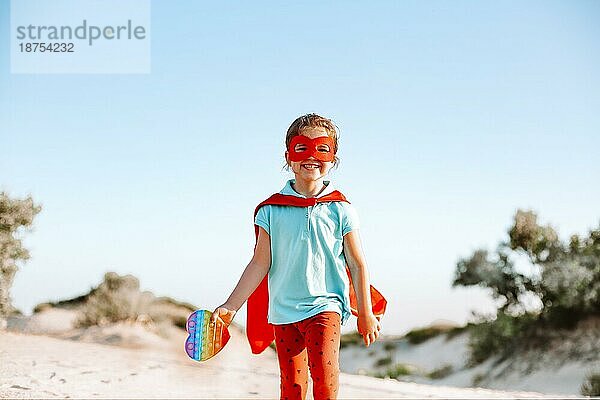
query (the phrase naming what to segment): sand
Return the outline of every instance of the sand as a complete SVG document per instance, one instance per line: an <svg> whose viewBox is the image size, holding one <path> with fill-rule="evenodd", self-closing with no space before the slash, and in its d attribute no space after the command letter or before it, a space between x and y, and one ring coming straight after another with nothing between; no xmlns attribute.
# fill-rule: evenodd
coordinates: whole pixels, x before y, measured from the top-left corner
<svg viewBox="0 0 600 400"><path fill-rule="evenodd" d="M570 396L580 393L580 388L588 373L600 370L600 363L584 359L584 357L567 357L555 348L530 354L515 354L512 358L503 361L496 357L491 357L482 363L472 367L465 367L469 356L469 334L465 332L448 338L443 334L418 344L411 344L407 339L381 339L367 349L363 346L348 346L340 351L340 362L343 372L354 374L364 372L383 372L390 366L398 363L413 369L418 373L400 379L427 385L461 387L470 387L479 375L480 385L493 390L511 390L541 392L559 397ZM443 367L451 367L452 373L434 380L427 377L427 373ZM585 339L582 344L575 346L590 358L598 345L583 347L593 339ZM376 362L387 358L391 359L390 363L380 368ZM533 369L528 362L533 360L537 364ZM393 349L385 348L393 344Z"/></svg>
<svg viewBox="0 0 600 400"><path fill-rule="evenodd" d="M41 335L25 323L18 331L0 332L0 398L249 398L276 399L279 394L279 379L276 355L270 348L260 355L252 355L243 332L236 329L232 330L232 338L223 351L212 359L201 363L190 360L182 350L186 333L173 327L168 339L156 335L156 331L140 325L124 323L98 329L61 331L60 324L54 323L53 336ZM340 377L340 398L356 399L373 398L532 398L551 397L536 393L445 387L403 382L342 373ZM37 316L38 329L42 318L52 320L51 315ZM69 321L69 315L64 314L55 316ZM308 398L313 398L310 389Z"/></svg>

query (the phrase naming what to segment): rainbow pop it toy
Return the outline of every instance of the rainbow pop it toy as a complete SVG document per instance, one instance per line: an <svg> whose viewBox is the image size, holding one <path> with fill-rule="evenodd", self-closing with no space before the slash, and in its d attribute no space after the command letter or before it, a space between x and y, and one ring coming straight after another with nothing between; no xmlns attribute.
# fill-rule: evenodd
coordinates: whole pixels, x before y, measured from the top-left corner
<svg viewBox="0 0 600 400"><path fill-rule="evenodd" d="M227 326L219 317L213 326L210 326L210 319L213 312L206 310L197 310L188 317L186 328L189 335L185 343L185 350L189 357L197 361L204 361L209 359L218 353L227 343L230 337Z"/></svg>

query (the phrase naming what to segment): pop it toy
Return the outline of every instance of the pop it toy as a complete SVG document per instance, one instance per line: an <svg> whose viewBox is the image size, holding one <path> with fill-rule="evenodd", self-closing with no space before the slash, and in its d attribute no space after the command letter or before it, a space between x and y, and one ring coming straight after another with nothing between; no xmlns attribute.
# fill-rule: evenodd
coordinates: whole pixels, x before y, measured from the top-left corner
<svg viewBox="0 0 600 400"><path fill-rule="evenodd" d="M185 343L185 349L188 356L194 360L199 361L204 361L209 359L218 353L227 343L230 337L227 326L220 317L216 321L211 327L210 321L213 312L206 310L197 310L188 317L186 328L189 335Z"/></svg>

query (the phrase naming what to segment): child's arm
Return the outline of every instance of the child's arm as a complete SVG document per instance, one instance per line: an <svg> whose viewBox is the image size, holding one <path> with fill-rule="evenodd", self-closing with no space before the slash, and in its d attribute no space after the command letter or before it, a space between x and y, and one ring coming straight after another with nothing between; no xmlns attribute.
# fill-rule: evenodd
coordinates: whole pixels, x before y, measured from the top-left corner
<svg viewBox="0 0 600 400"><path fill-rule="evenodd" d="M233 319L234 315L259 285L269 271L271 263L270 236L262 227L259 227L259 233L257 242L253 257L247 266L233 291L225 303L215 309L211 320L213 323L218 315L228 326Z"/></svg>
<svg viewBox="0 0 600 400"><path fill-rule="evenodd" d="M356 295L358 310L358 331L363 337L364 341L367 347L378 338L381 327L379 322L372 312L372 308L370 292L369 275L357 228L347 233L344 237L343 243L344 249L344 254L351 274L352 280Z"/></svg>

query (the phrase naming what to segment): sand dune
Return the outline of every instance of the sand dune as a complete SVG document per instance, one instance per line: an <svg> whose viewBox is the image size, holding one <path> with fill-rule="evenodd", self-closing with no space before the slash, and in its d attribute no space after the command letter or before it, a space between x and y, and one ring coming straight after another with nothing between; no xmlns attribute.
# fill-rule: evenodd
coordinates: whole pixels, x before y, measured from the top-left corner
<svg viewBox="0 0 600 400"><path fill-rule="evenodd" d="M61 325L47 314L36 316L37 329L43 328L43 323L52 323L55 330L52 337L40 334L34 330L31 321L24 323L15 331L0 333L0 398L240 398L278 398L279 377L276 355L270 348L260 355L252 355L242 330L232 329L232 338L225 349L214 358L202 363L192 361L185 354L182 346L187 334L175 328L168 333L169 339L156 334L155 330L136 324L123 323L96 329L60 331ZM538 393L513 392L433 386L345 374L340 375L340 398L503 398L548 397ZM54 315L68 322L70 317L67 313Z"/></svg>

